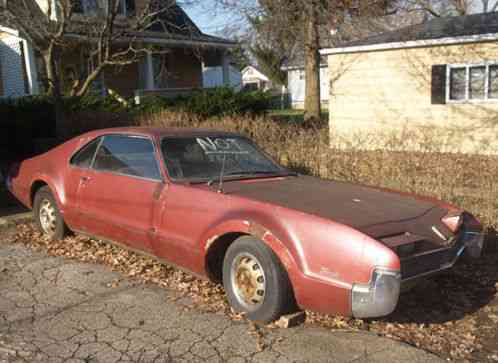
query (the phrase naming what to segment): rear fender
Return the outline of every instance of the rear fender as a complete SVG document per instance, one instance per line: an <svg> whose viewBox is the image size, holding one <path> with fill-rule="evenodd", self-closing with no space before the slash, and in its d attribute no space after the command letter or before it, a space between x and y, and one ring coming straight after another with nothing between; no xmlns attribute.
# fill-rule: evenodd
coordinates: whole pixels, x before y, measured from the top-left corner
<svg viewBox="0 0 498 363"><path fill-rule="evenodd" d="M51 192L54 197L58 207L61 213L63 213L65 202L65 195L62 186L57 186L57 184L52 181L46 174L40 174L35 175L32 180L29 191L30 191L29 206L31 208L33 208L34 197L33 190L34 185L38 182L42 182L48 186Z"/></svg>

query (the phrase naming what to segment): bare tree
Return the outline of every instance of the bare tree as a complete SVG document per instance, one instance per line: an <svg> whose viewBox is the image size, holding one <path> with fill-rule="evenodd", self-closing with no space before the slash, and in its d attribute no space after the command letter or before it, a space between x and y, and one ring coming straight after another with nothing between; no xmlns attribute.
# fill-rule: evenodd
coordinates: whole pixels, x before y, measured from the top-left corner
<svg viewBox="0 0 498 363"><path fill-rule="evenodd" d="M454 15L467 15L474 12L496 12L498 9L498 0L402 0L397 3L399 9L409 12L423 12L432 17L440 17Z"/></svg>
<svg viewBox="0 0 498 363"><path fill-rule="evenodd" d="M329 29L325 34L330 34L330 29L334 29L356 17L378 16L386 13L392 0L374 0L364 1L342 0L244 0L237 1L229 0L218 0L218 4L230 8L251 19L258 19L257 26L254 30L257 34L256 39L259 48L278 50L277 54L286 54L288 58L292 58L295 53L300 52L304 54L306 87L305 94L305 121L320 119L320 58L319 51L324 35L323 29ZM249 22L254 25L254 21Z"/></svg>
<svg viewBox="0 0 498 363"><path fill-rule="evenodd" d="M4 5L0 10L0 24L16 29L32 46L39 55L44 67L47 92L53 99L55 105L57 129L59 134L63 129L61 125L64 119L63 99L64 87L69 88L68 93L75 96L83 96L107 67L122 66L136 62L151 49L137 38L137 34L148 29L156 23L163 23L176 2L171 0L144 0L140 9L125 9L126 3L120 0L4 0ZM62 84L62 64L64 58L73 51L76 47L84 48L87 60L91 66L73 77L72 85Z"/></svg>

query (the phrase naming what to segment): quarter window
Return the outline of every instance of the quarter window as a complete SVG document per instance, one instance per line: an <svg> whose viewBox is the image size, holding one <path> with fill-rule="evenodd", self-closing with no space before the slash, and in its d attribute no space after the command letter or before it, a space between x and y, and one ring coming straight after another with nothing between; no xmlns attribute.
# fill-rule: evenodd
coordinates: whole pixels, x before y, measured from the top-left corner
<svg viewBox="0 0 498 363"><path fill-rule="evenodd" d="M72 158L70 162L72 166L73 165L82 168L90 168L96 151L99 143L101 139L97 138L86 145L77 152Z"/></svg>
<svg viewBox="0 0 498 363"><path fill-rule="evenodd" d="M498 99L498 65L494 64L481 64L477 65L448 65L448 79L447 88L448 100L456 102L471 101L483 101L487 100Z"/></svg>
<svg viewBox="0 0 498 363"><path fill-rule="evenodd" d="M152 141L148 138L119 135L110 135L105 137L99 148L95 159L94 168L100 171L105 171L125 175L157 180L161 180L160 172L158 166Z"/></svg>

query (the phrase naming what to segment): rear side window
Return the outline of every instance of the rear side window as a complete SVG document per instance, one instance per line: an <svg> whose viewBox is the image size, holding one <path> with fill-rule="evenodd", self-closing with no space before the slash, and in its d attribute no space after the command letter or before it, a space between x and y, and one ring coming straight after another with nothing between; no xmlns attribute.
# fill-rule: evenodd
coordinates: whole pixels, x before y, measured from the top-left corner
<svg viewBox="0 0 498 363"><path fill-rule="evenodd" d="M99 143L101 138L97 138L86 145L77 152L72 158L70 162L72 166L73 165L82 168L90 168L93 159Z"/></svg>
<svg viewBox="0 0 498 363"><path fill-rule="evenodd" d="M161 180L160 172L156 158L153 144L151 140L147 138L121 135L110 135L105 137L97 152L94 165L94 169L101 171L106 171L119 174L146 178L148 179Z"/></svg>

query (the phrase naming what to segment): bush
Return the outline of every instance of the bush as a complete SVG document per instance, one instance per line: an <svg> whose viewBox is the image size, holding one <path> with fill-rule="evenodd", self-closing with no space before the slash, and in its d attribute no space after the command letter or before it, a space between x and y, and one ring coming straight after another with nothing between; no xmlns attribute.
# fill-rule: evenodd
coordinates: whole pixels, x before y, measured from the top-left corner
<svg viewBox="0 0 498 363"><path fill-rule="evenodd" d="M188 96L180 96L172 98L160 97L150 97L146 98L140 108L140 112L155 113L167 109L173 111L178 111L191 113L203 118L232 115L240 115L244 114L259 115L264 113L270 108L271 97L268 93L259 91L249 91L237 92L230 88L224 87L200 91Z"/></svg>
<svg viewBox="0 0 498 363"><path fill-rule="evenodd" d="M427 141L413 136L408 137L398 135L382 141L384 145L373 151L342 150L331 148L328 126L324 125L314 128L304 128L301 124L277 122L268 117L252 117L231 116L205 119L186 113L163 112L155 115L143 116L138 122L144 126L173 127L200 127L239 132L253 139L267 152L282 164L299 172L326 178L389 188L431 196L453 203L476 214L485 224L498 228L498 181L498 157L493 156L453 154L437 151L440 146L437 139L432 140L432 148L427 148ZM390 151L393 144L399 145L418 143L430 152ZM358 139L353 147L363 147L374 142L379 146L379 140Z"/></svg>

